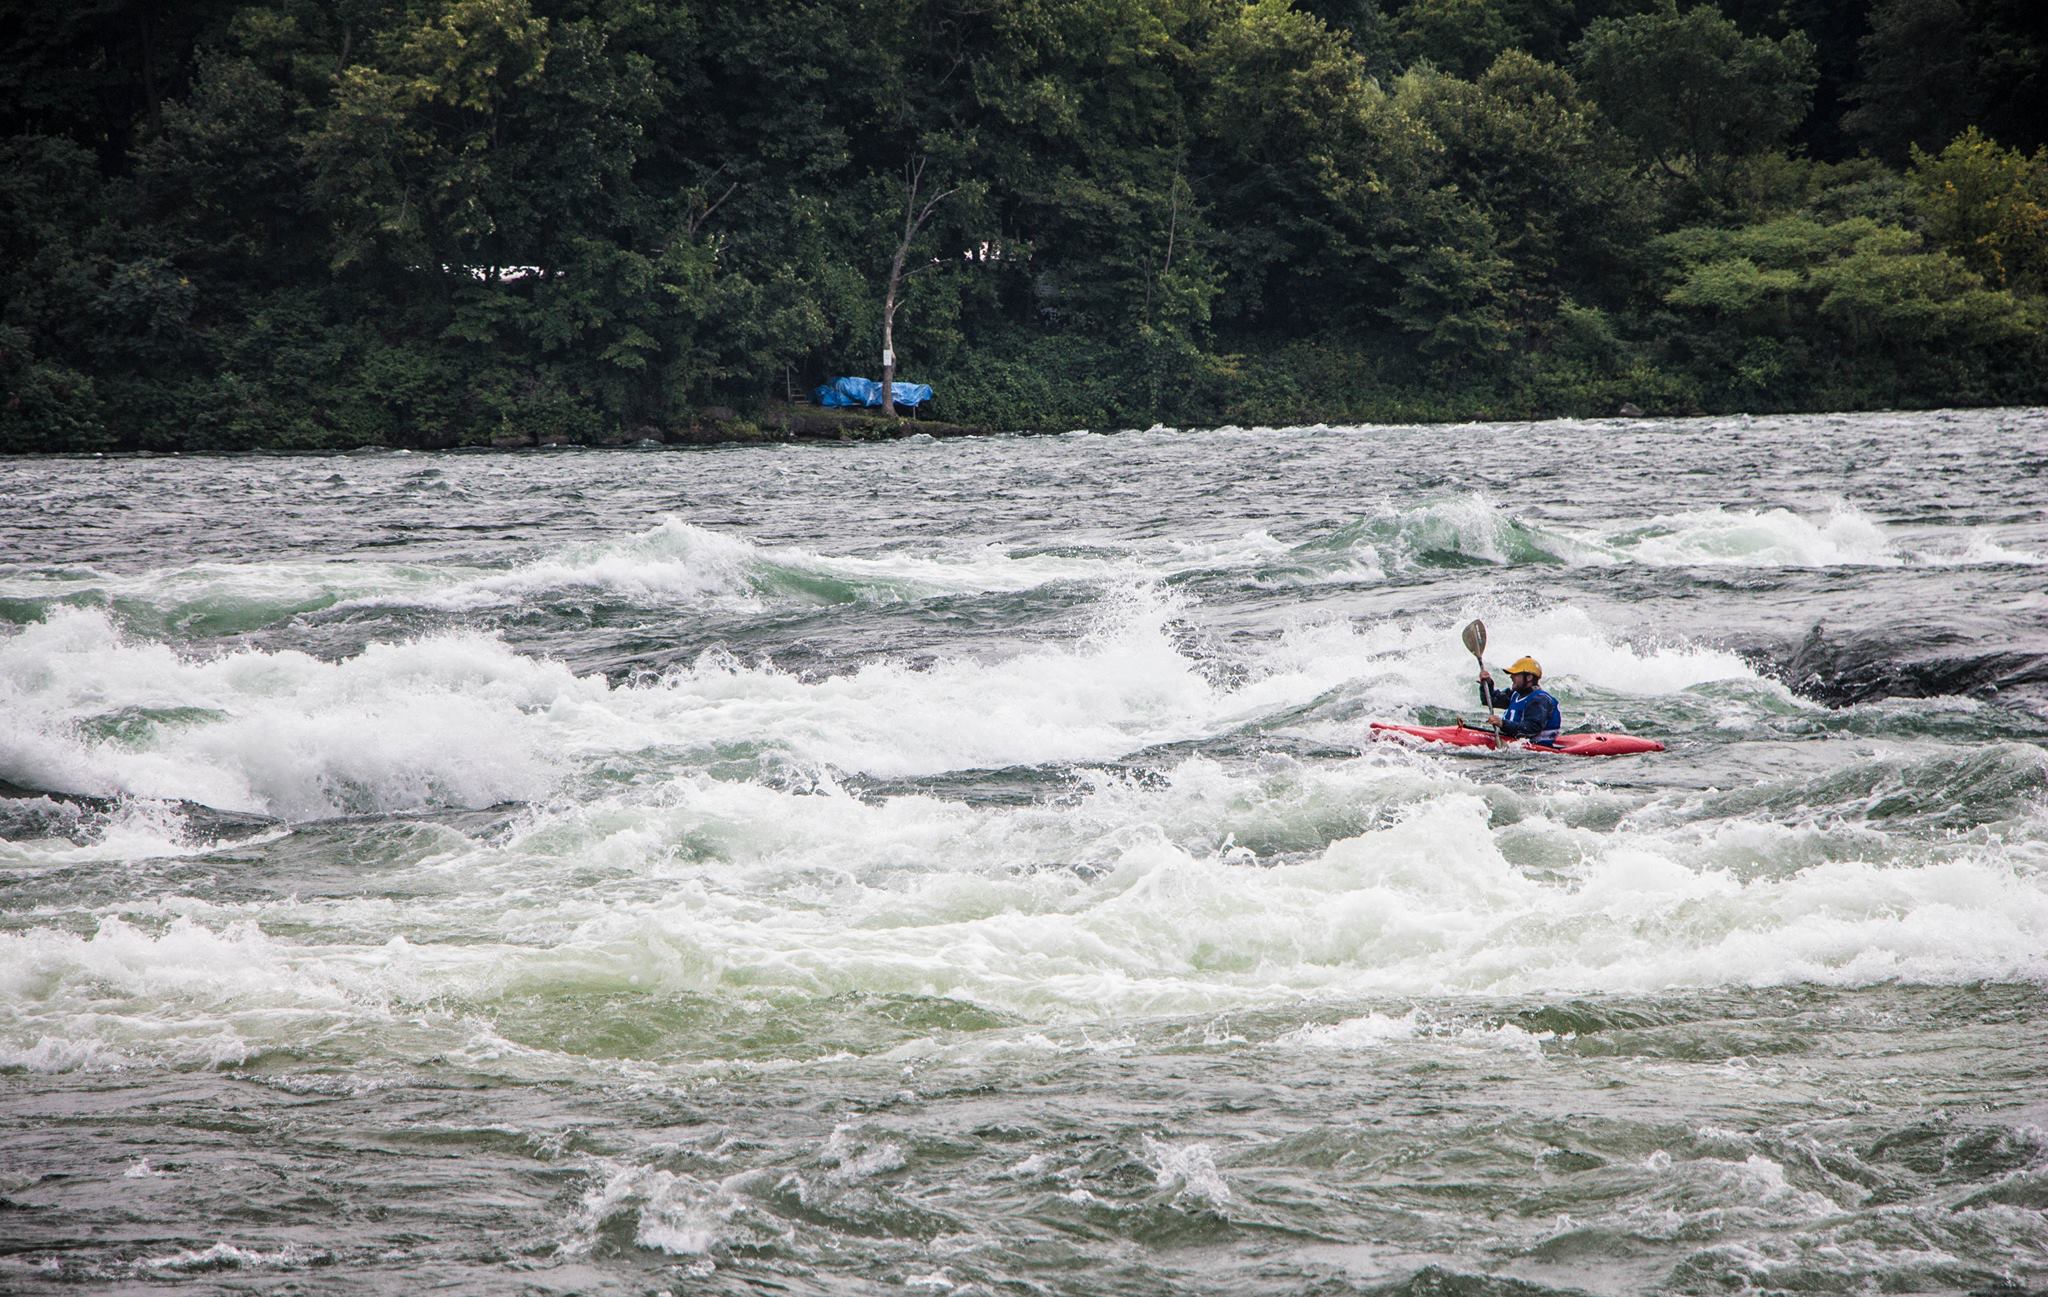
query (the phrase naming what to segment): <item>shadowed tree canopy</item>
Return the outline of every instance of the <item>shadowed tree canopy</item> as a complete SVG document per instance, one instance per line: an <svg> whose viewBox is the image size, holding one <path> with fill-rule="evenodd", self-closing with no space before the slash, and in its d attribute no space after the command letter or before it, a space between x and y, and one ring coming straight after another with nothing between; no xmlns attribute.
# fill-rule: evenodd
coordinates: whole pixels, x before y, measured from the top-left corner
<svg viewBox="0 0 2048 1297"><path fill-rule="evenodd" d="M1605 18L1594 22L1574 50L1582 83L1620 130L1635 142L1644 156L1670 175L1715 180L1729 161L1779 147L1808 114L1815 79L1813 43L1798 32L1779 39L1748 37L1714 7L1702 3L1682 12L1673 0L1666 0L1657 10L1624 18Z"/></svg>
<svg viewBox="0 0 2048 1297"><path fill-rule="evenodd" d="M1848 92L1852 105L1842 121L1846 132L1881 155L1902 162L1911 147L1936 150L1973 125L2003 144L2031 151L2048 140L2048 6L2033 0L1878 0L1871 6L1869 33L1860 40L1860 76Z"/></svg>

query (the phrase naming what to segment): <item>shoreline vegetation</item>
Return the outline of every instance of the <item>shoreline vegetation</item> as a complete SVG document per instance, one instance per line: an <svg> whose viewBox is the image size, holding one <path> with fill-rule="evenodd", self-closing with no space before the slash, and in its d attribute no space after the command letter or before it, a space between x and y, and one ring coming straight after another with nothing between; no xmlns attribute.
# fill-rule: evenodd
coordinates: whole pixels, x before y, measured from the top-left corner
<svg viewBox="0 0 2048 1297"><path fill-rule="evenodd" d="M112 0L89 6L25 6L0 24L0 454L731 443L1103 428L1398 423L2033 405L2048 401L2048 118L2048 8L2030 0L962 0L775 6L647 4L640 0ZM838 375L882 376L885 346L896 376L936 388L931 421L808 408L798 395Z"/></svg>

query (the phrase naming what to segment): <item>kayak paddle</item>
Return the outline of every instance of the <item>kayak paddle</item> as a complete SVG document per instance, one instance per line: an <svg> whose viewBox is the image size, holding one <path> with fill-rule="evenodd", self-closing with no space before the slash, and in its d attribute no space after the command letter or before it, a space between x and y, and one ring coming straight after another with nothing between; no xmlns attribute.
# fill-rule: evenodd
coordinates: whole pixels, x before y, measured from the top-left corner
<svg viewBox="0 0 2048 1297"><path fill-rule="evenodd" d="M1461 636L1465 648L1472 653L1480 668L1484 672L1483 652L1487 641L1486 629L1482 620L1475 619L1463 628ZM1486 705L1490 724L1493 720L1493 707L1491 701L1491 690L1484 681L1479 681L1482 700Z"/></svg>

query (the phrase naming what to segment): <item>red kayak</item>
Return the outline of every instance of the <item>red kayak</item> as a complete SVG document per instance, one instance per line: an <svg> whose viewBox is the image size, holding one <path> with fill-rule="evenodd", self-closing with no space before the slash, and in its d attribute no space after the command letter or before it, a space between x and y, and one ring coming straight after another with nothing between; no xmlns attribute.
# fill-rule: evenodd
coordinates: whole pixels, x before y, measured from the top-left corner
<svg viewBox="0 0 2048 1297"><path fill-rule="evenodd" d="M1602 733L1570 733L1560 735L1554 746L1533 744L1525 741L1504 741L1494 731L1460 724L1451 726L1419 726L1374 722L1370 725L1375 738L1419 740L1465 747L1499 748L1509 746L1541 752L1582 756L1614 756L1667 750L1661 742L1633 736Z"/></svg>

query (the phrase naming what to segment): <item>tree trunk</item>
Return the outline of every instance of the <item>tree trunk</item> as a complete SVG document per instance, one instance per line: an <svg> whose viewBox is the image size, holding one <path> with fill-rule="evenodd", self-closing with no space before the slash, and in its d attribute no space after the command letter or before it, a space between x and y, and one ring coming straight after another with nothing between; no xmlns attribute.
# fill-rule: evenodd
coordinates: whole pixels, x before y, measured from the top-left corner
<svg viewBox="0 0 2048 1297"><path fill-rule="evenodd" d="M892 266L885 296L882 324L882 409L884 417L896 418L893 390L896 367L893 343L893 319L898 305L898 295L908 248L908 233L904 241L899 245Z"/></svg>
<svg viewBox="0 0 2048 1297"><path fill-rule="evenodd" d="M900 302L901 287L907 277L906 264L915 237L940 203L958 190L950 189L933 196L919 208L918 195L926 159L919 156L906 169L906 194L902 235L895 251L886 286L882 324L882 411L885 417L896 418L893 389L896 369L893 341L893 320Z"/></svg>

